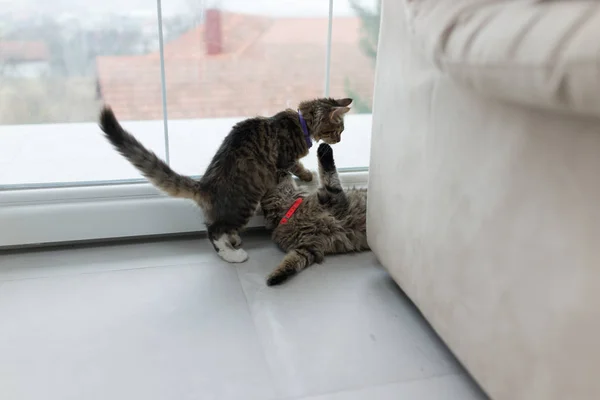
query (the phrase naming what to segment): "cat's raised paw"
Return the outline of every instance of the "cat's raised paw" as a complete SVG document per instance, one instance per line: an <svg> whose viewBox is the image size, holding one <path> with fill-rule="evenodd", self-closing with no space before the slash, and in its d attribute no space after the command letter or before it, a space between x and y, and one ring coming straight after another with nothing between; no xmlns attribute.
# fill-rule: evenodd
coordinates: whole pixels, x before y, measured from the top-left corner
<svg viewBox="0 0 600 400"><path fill-rule="evenodd" d="M333 156L333 151L330 145L326 144L327 143L322 143L319 147L317 152L318 160L322 167L326 170L330 170L335 169L335 164Z"/></svg>

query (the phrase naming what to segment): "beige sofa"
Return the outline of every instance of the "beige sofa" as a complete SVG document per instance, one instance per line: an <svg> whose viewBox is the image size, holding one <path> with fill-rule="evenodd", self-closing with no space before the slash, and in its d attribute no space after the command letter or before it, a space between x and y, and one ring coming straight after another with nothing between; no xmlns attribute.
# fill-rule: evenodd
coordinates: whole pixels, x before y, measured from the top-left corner
<svg viewBox="0 0 600 400"><path fill-rule="evenodd" d="M383 0L382 22L377 65L369 189L368 236L374 253L490 397L499 400L594 400L600 398L600 1Z"/></svg>

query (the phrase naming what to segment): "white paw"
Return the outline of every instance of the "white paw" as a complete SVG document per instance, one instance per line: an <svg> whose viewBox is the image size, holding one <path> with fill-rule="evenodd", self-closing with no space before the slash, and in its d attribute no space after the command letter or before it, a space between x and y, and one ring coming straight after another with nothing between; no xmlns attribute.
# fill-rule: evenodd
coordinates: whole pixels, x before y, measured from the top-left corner
<svg viewBox="0 0 600 400"><path fill-rule="evenodd" d="M230 263L240 263L244 262L249 258L247 253L242 249L225 249L218 251L218 255L224 260Z"/></svg>
<svg viewBox="0 0 600 400"><path fill-rule="evenodd" d="M242 240L239 234L238 233L234 233L229 236L229 240L234 249L238 249L240 248L242 244Z"/></svg>

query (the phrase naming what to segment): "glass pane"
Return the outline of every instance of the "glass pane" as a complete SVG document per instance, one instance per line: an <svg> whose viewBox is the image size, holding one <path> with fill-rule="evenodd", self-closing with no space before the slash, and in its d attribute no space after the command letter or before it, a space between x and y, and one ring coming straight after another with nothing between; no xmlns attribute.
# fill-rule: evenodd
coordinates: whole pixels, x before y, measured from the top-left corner
<svg viewBox="0 0 600 400"><path fill-rule="evenodd" d="M238 120L258 115L269 116L289 107L295 109L300 101L322 96L324 91L326 44L328 21L328 0L262 0L258 1L225 0L217 2L196 2L197 8L188 11L195 19L193 26L179 36L165 42L165 54L171 164L178 172L201 176L223 138Z"/></svg>
<svg viewBox="0 0 600 400"><path fill-rule="evenodd" d="M380 0L350 0L345 3L348 9L340 10L341 15L337 15L333 20L333 40L331 54L331 69L330 94L337 96L350 97L354 100L351 113L346 116L345 131L343 138L343 151L337 152L336 162L340 167L359 168L367 168L369 164L370 138L372 119L372 108L375 66L380 16ZM333 7L338 6L337 1Z"/></svg>
<svg viewBox="0 0 600 400"><path fill-rule="evenodd" d="M140 140L159 154L164 155L164 139L162 123L158 58L157 23L156 3L152 1L107 1L101 2L90 0L47 2L40 0L3 0L0 15L0 186L13 185L47 185L135 179L140 179L140 174L115 152L101 134L97 124L98 112L103 102L119 104L122 99L127 99L127 106L115 109L118 118L125 120L125 127L134 131ZM146 76L148 84L144 91L133 91L128 82L140 76ZM129 109L143 110L135 114L130 113ZM141 64L140 59L149 60Z"/></svg>

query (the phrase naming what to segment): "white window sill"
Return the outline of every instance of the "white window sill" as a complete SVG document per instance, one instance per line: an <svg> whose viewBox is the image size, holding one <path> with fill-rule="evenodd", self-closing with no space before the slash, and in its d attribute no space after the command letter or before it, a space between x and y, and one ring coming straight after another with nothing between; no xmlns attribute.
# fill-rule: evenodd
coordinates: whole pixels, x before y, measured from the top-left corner
<svg viewBox="0 0 600 400"><path fill-rule="evenodd" d="M44 187L92 185L127 180L143 180L138 171L117 153L103 136L96 122L84 123L37 125L0 126L0 190L27 187ZM203 173L223 139L239 118L217 119L169 120L169 140L171 167L182 174L197 176ZM336 163L340 169L366 168L369 164L369 152L372 114L350 114L346 118L342 142L334 147ZM124 121L123 126L132 133L145 145L161 157L165 158L163 121ZM316 169L316 145L304 161L307 168Z"/></svg>
<svg viewBox="0 0 600 400"><path fill-rule="evenodd" d="M201 210L191 202L167 197L142 179L137 171L110 147L94 123L84 124L36 125L26 126L0 126L0 247L4 248L45 244L196 232L205 231ZM179 172L196 176L204 170L221 141L236 119L192 120L170 122L171 165ZM371 115L349 115L346 121L346 128L342 142L334 147L335 157L344 184L348 186L366 187L368 174L365 168L368 164L371 124ZM162 129L162 121L140 121L122 124L160 156L164 156ZM304 164L312 170L316 170L316 145ZM262 217L256 217L250 223L250 227L263 226ZM141 183L130 183L137 179Z"/></svg>
<svg viewBox="0 0 600 400"><path fill-rule="evenodd" d="M119 185L6 191L0 200L0 248L16 247L58 243L184 233L205 231L201 210L190 201L167 197L147 183ZM350 187L367 187L368 172L342 172L341 177L343 185ZM265 226L261 216L257 216L250 221L249 227Z"/></svg>

